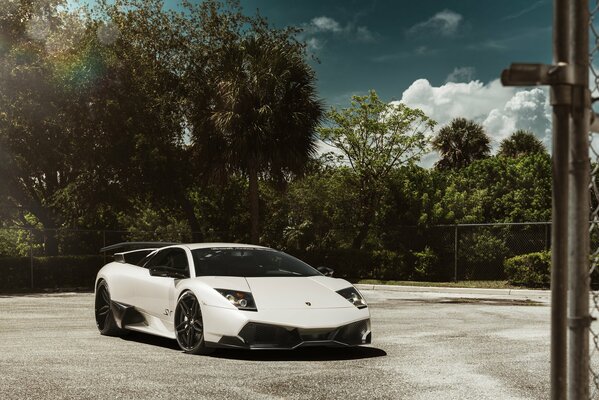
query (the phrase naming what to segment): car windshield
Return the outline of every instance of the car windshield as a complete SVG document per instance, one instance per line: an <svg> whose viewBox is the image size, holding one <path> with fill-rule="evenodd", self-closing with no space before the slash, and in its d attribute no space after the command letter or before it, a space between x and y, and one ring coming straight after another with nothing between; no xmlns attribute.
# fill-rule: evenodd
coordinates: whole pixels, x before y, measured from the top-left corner
<svg viewBox="0 0 599 400"><path fill-rule="evenodd" d="M318 271L307 264L285 253L268 249L244 248L203 248L192 251L197 276L228 276L251 277L300 277L321 275Z"/></svg>

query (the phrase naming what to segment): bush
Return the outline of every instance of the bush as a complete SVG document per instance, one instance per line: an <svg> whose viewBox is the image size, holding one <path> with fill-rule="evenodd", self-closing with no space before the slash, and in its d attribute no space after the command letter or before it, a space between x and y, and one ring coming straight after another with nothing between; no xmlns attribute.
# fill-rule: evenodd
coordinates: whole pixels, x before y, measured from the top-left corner
<svg viewBox="0 0 599 400"><path fill-rule="evenodd" d="M526 254L513 257L505 260L504 265L505 273L509 283L513 285L541 288L548 288L550 285L550 278L551 256L550 252L545 251Z"/></svg>
<svg viewBox="0 0 599 400"><path fill-rule="evenodd" d="M96 275L98 271L104 264L104 256L73 256L39 257L33 257L33 289L61 288L93 288ZM0 259L0 290L13 291L32 288L31 270L32 269L30 257L8 257Z"/></svg>
<svg viewBox="0 0 599 400"><path fill-rule="evenodd" d="M377 250L372 252L370 263L371 276L376 279L393 280L405 280L409 279L409 273L407 270L406 263L403 256L396 252L388 250Z"/></svg>
<svg viewBox="0 0 599 400"><path fill-rule="evenodd" d="M347 279L376 278L372 266L372 257L371 253L363 250L347 249L336 249L328 250L320 249L316 250L289 250L288 253L306 262L316 268L322 266L328 267L334 269L334 276Z"/></svg>
<svg viewBox="0 0 599 400"><path fill-rule="evenodd" d="M489 229L476 229L461 235L459 247L459 255L462 267L460 271L462 279L469 280L495 280L504 278L503 263L509 251L500 233Z"/></svg>
<svg viewBox="0 0 599 400"><path fill-rule="evenodd" d="M288 253L306 262L316 268L322 266L328 267L334 269L334 276L350 280L369 279L407 279L408 275L404 258L396 252L385 250L381 250L371 251L359 249L326 249L296 250L288 250Z"/></svg>
<svg viewBox="0 0 599 400"><path fill-rule="evenodd" d="M413 276L414 280L430 280L435 278L435 274L436 268L439 262L439 258L433 250L429 246L425 246L424 250L420 252L414 252L412 253L415 258L415 264Z"/></svg>

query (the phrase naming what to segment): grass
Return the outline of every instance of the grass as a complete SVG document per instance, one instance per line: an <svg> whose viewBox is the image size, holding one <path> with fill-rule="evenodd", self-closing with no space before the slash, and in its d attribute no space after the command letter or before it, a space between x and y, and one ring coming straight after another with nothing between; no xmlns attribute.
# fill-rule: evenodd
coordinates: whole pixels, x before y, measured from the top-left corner
<svg viewBox="0 0 599 400"><path fill-rule="evenodd" d="M509 281L501 280L470 281L446 282L430 282L408 281L400 281L388 280L390 281L371 279L364 279L359 281L356 283L363 284L396 285L407 286L439 287L473 288L504 289L523 289L523 287L514 286L507 283Z"/></svg>

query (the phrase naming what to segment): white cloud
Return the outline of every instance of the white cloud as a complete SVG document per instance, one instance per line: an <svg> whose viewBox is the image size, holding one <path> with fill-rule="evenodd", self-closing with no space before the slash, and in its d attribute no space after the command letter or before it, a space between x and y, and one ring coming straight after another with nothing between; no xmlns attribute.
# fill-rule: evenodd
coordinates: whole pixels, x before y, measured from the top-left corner
<svg viewBox="0 0 599 400"><path fill-rule="evenodd" d="M331 18L324 16L319 16L321 17L316 17L311 20L311 25L314 29L314 31L321 32L328 32L326 31L335 32L341 32L342 29L339 23L335 20Z"/></svg>
<svg viewBox="0 0 599 400"><path fill-rule="evenodd" d="M375 36L367 27L363 26L359 26L356 30L356 39L362 42L374 42L375 40Z"/></svg>
<svg viewBox="0 0 599 400"><path fill-rule="evenodd" d="M446 77L446 82L463 82L472 81L474 77L475 73L475 68L470 66L463 67L457 67Z"/></svg>
<svg viewBox="0 0 599 400"><path fill-rule="evenodd" d="M539 88L535 88L528 90L523 90L516 92L512 98L508 101L502 109L493 109L482 123L488 132L494 132L495 136L502 139L508 136L516 130L521 129L529 130L536 134L544 143L550 149L551 133L551 112L549 100L546 90Z"/></svg>
<svg viewBox="0 0 599 400"><path fill-rule="evenodd" d="M326 16L320 16L314 18L308 23L302 25L303 31L299 36L301 39L305 40L311 50L321 50L326 42L322 37L329 37L333 36L355 41L366 43L373 42L377 40L378 35L365 26L357 26L351 22L343 25L333 18Z"/></svg>
<svg viewBox="0 0 599 400"><path fill-rule="evenodd" d="M313 50L314 51L322 49L322 48L324 45L324 43L319 39L315 37L313 37L306 40L306 44L307 44L309 50Z"/></svg>
<svg viewBox="0 0 599 400"><path fill-rule="evenodd" d="M506 16L501 20L508 20L517 18L534 10L545 4L547 2L544 0L539 0L527 7L512 14Z"/></svg>
<svg viewBox="0 0 599 400"><path fill-rule="evenodd" d="M447 9L437 13L428 19L415 25L408 29L408 34L413 34L425 31L431 31L435 33L438 33L444 36L451 36L456 34L463 19L463 15Z"/></svg>
<svg viewBox="0 0 599 400"><path fill-rule="evenodd" d="M507 137L517 129L525 129L530 130L543 141L547 148L550 149L551 133L551 111L547 91L540 88L533 88L529 90L519 90L503 87L498 79L486 84L479 81L472 81L465 83L458 83L450 82L435 88L426 79L418 79L403 94L400 101L413 108L420 108L430 117L439 123L437 129L450 122L453 118L460 117L471 119L482 124L492 140L492 146L496 149L501 140ZM432 156L423 159L422 165L430 166L436 159Z"/></svg>

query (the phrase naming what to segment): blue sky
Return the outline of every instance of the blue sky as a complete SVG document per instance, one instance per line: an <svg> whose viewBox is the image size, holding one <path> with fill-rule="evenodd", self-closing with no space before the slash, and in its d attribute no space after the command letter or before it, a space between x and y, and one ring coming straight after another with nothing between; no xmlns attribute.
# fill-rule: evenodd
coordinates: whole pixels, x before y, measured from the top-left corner
<svg viewBox="0 0 599 400"><path fill-rule="evenodd" d="M318 75L321 96L330 104L344 104L350 94L374 89L386 100L400 99L403 91L417 79L424 78L436 86L444 84L454 71L453 80L464 81L475 79L488 82L499 77L501 70L513 61L551 62L551 42L552 2L548 0L529 1L515 0L454 0L444 1L422 0L381 0L377 1L337 0L308 0L294 1L260 0L243 0L242 5L248 13L257 9L276 26L296 25L306 28L305 38L322 63L314 65Z"/></svg>

